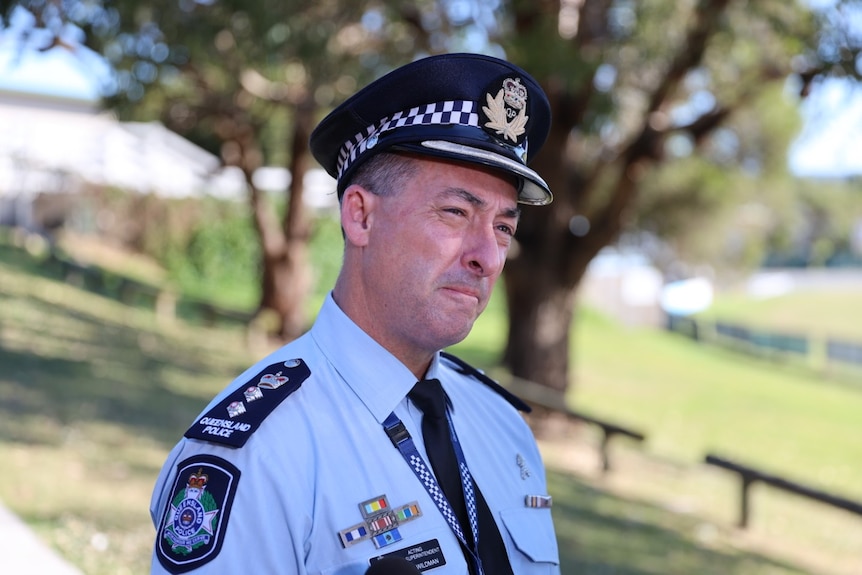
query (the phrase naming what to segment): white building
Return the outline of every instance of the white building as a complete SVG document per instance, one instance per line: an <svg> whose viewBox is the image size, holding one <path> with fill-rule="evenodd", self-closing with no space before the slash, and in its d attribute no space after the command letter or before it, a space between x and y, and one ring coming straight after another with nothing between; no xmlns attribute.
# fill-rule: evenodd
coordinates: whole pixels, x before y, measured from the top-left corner
<svg viewBox="0 0 862 575"><path fill-rule="evenodd" d="M87 190L113 188L168 197L183 197L208 194L243 199L245 186L239 170L222 169L219 158L164 127L159 122L143 123L119 122L114 115L98 108L98 91L87 78L80 61L63 49L55 48L49 54L25 53L13 62L0 43L0 224L39 228L55 223L75 195ZM315 208L328 207L335 203L335 182L321 170L312 170L306 177L306 201ZM265 190L275 192L283 191L291 179L285 169L268 168L255 175L255 183Z"/></svg>

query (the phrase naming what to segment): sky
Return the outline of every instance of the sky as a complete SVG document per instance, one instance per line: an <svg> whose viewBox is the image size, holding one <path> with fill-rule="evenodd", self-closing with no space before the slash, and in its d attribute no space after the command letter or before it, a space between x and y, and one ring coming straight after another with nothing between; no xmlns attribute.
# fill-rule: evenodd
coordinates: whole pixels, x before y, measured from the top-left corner
<svg viewBox="0 0 862 575"><path fill-rule="evenodd" d="M801 176L820 177L837 177L862 174L862 87L854 87L846 82L836 80L825 83L802 104L802 112L805 122L802 132L791 147L788 156L788 164L794 174Z"/></svg>
<svg viewBox="0 0 862 575"><path fill-rule="evenodd" d="M43 53L28 50L19 53L9 48L8 44L0 39L0 89L44 95L59 96L80 100L95 101L100 98L100 87L90 73L86 64L74 54L65 49L56 49Z"/></svg>
<svg viewBox="0 0 862 575"><path fill-rule="evenodd" d="M852 89L848 83L835 80L825 83L811 94L800 106L805 125L788 152L788 167L794 175L801 177L843 177L862 174L862 88ZM73 53L63 49L55 49L45 52L29 50L19 52L13 48L12 38L0 34L0 88L13 91L66 97L80 100L97 101L100 95L101 87L97 78L107 70L96 54L85 51Z"/></svg>

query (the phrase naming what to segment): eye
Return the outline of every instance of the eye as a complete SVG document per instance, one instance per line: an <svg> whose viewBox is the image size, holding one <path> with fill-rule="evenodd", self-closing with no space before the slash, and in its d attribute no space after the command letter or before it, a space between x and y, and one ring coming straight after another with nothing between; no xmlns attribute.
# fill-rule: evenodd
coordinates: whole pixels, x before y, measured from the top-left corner
<svg viewBox="0 0 862 575"><path fill-rule="evenodd" d="M515 228L507 224L498 224L497 229L503 233L509 236L515 236Z"/></svg>
<svg viewBox="0 0 862 575"><path fill-rule="evenodd" d="M464 209L456 207L448 207L443 209L444 212L459 216L466 216L466 212Z"/></svg>

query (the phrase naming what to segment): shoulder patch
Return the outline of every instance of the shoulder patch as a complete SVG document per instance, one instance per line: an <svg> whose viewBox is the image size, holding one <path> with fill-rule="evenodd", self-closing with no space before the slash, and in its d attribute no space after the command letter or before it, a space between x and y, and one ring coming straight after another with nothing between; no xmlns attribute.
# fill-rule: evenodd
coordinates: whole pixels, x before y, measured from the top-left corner
<svg viewBox="0 0 862 575"><path fill-rule="evenodd" d="M245 384L240 386L198 419L185 433L185 437L223 444L233 447L242 447L269 414L310 376L310 370L302 359L293 359L268 366Z"/></svg>
<svg viewBox="0 0 862 575"><path fill-rule="evenodd" d="M530 413L533 409L518 397L503 387L497 382L478 369L472 366L463 360L453 355L446 352L441 352L441 357L456 366L456 370L461 374L471 376L490 387L509 402L516 409L525 413Z"/></svg>
<svg viewBox="0 0 862 575"><path fill-rule="evenodd" d="M231 509L241 471L223 459L206 454L193 456L178 464L176 476L158 533L156 554L161 565L172 574L180 574L199 567L215 558L221 549Z"/></svg>

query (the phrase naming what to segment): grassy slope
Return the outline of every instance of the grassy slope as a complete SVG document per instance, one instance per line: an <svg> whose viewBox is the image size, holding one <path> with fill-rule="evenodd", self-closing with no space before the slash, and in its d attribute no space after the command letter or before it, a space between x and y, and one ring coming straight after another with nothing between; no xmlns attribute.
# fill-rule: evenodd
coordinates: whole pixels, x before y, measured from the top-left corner
<svg viewBox="0 0 862 575"><path fill-rule="evenodd" d="M828 380L811 370L760 360L719 348L700 345L675 335L642 330L624 330L598 317L580 323L577 330L578 378L569 400L580 409L634 426L648 434L646 449L654 457L680 467L680 480L655 480L656 486L630 485L640 495L662 498L671 505L691 508L726 524L738 520L738 478L725 472L696 466L707 452L717 453L804 484L862 501L862 488L857 480L862 470L862 443L857 439L862 428L862 387ZM833 567L837 572L858 573L862 568L857 551L862 543L862 518L757 485L752 492L752 536L777 538L785 554Z"/></svg>
<svg viewBox="0 0 862 575"><path fill-rule="evenodd" d="M853 379L834 379L804 365L760 359L715 346L702 345L675 334L644 328L627 328L587 308L578 313L572 340L573 379L568 398L570 406L647 433L648 447L654 454L684 463L700 462L707 452L721 453L862 500L862 486L857 479L862 468L862 443L857 440L862 427L862 371ZM828 314L817 314L817 304L828 299L820 294L806 294L816 303L812 305L804 294L773 302L733 303L737 314L726 313L720 316L757 325L772 325L773 318L787 317L787 310L807 309L807 315L795 314L796 326L811 325L810 332L823 332L819 322L824 319L832 330L862 339L862 324L845 310L862 308L862 294L849 294ZM493 365L505 340L506 324L501 301L496 296L468 339L454 349L482 365Z"/></svg>
<svg viewBox="0 0 862 575"><path fill-rule="evenodd" d="M26 273L26 262L3 251L0 266L0 409L0 457L4 467L0 477L0 498L87 574L146 573L153 536L147 510L152 485L167 452L196 412L249 361L240 331L194 329L182 325L158 326L152 313L133 309L77 289Z"/></svg>
<svg viewBox="0 0 862 575"><path fill-rule="evenodd" d="M807 366L759 359L721 348L701 345L678 335L646 329L626 328L590 310L582 310L577 318L572 349L575 375L568 399L571 407L646 433L645 456L623 440L614 447L621 471L599 485L636 497L701 517L707 525L734 525L738 518L738 483L736 476L700 464L707 453L717 453L811 486L861 501L862 445L857 439L862 427L862 379L832 379ZM813 572L821 568L838 573L862 573L862 563L856 550L862 545L862 522L861 518L758 485L752 489L752 527L738 546L755 543L810 565ZM822 333L821 318L830 331L862 339L862 330L848 309L860 309L862 294L847 294L838 305L823 306L831 311L817 314L822 294L805 294L767 303L734 301L720 317L772 328L774 319L793 315L796 327L809 326L812 333ZM502 303L496 300L458 351L490 366L496 358L482 342L502 346L505 336L505 321L499 314ZM787 324L775 323L773 329L787 329ZM568 459L564 448L555 459Z"/></svg>
<svg viewBox="0 0 862 575"><path fill-rule="evenodd" d="M198 328L182 324L158 325L154 316L37 276L19 252L0 251L0 437L0 456L5 466L0 478L0 498L88 574L146 573L153 534L146 510L152 483L168 449L205 402L254 357L244 349L243 334L238 330ZM743 550L750 542L743 542L714 518L709 506L682 514L665 509L668 492L680 491L680 483L711 486L724 484L724 478L685 477L677 470L666 471L635 452L617 450L622 471L604 483L576 468L574 476L564 463L583 442L578 438L557 457L549 457L553 467L549 475L565 573L672 574L708 573L735 574L814 572ZM715 356L679 339L624 331L598 317L587 316L578 348L579 382L572 400L595 412L642 428L650 434L648 449L670 457L696 459L700 452L695 437L711 437L695 423L709 417L710 409L700 408L686 425L684 412L699 403L694 397L664 411L663 394L680 395L694 377L683 372L674 388L645 389L676 377L673 366L689 365L698 374L696 353ZM462 348L474 360L490 366L504 335L498 301ZM735 378L750 379L767 370L751 364ZM624 485L626 476L654 489L649 493ZM804 464L820 468L816 455L806 449ZM715 371L732 362L717 358L705 370ZM748 440L751 448L770 453L772 448L757 448L757 434ZM721 404L720 393L705 403ZM664 421L673 422L668 431L662 431Z"/></svg>
<svg viewBox="0 0 862 575"><path fill-rule="evenodd" d="M697 461L709 450L725 454L862 499L858 462L862 460L862 443L857 440L862 427L862 386L836 383L808 370L752 358L731 351L701 345L674 335L643 330L620 331L619 327L596 319L578 326L578 376L571 400L583 409L628 422L648 433L650 449L655 453L687 461Z"/></svg>

